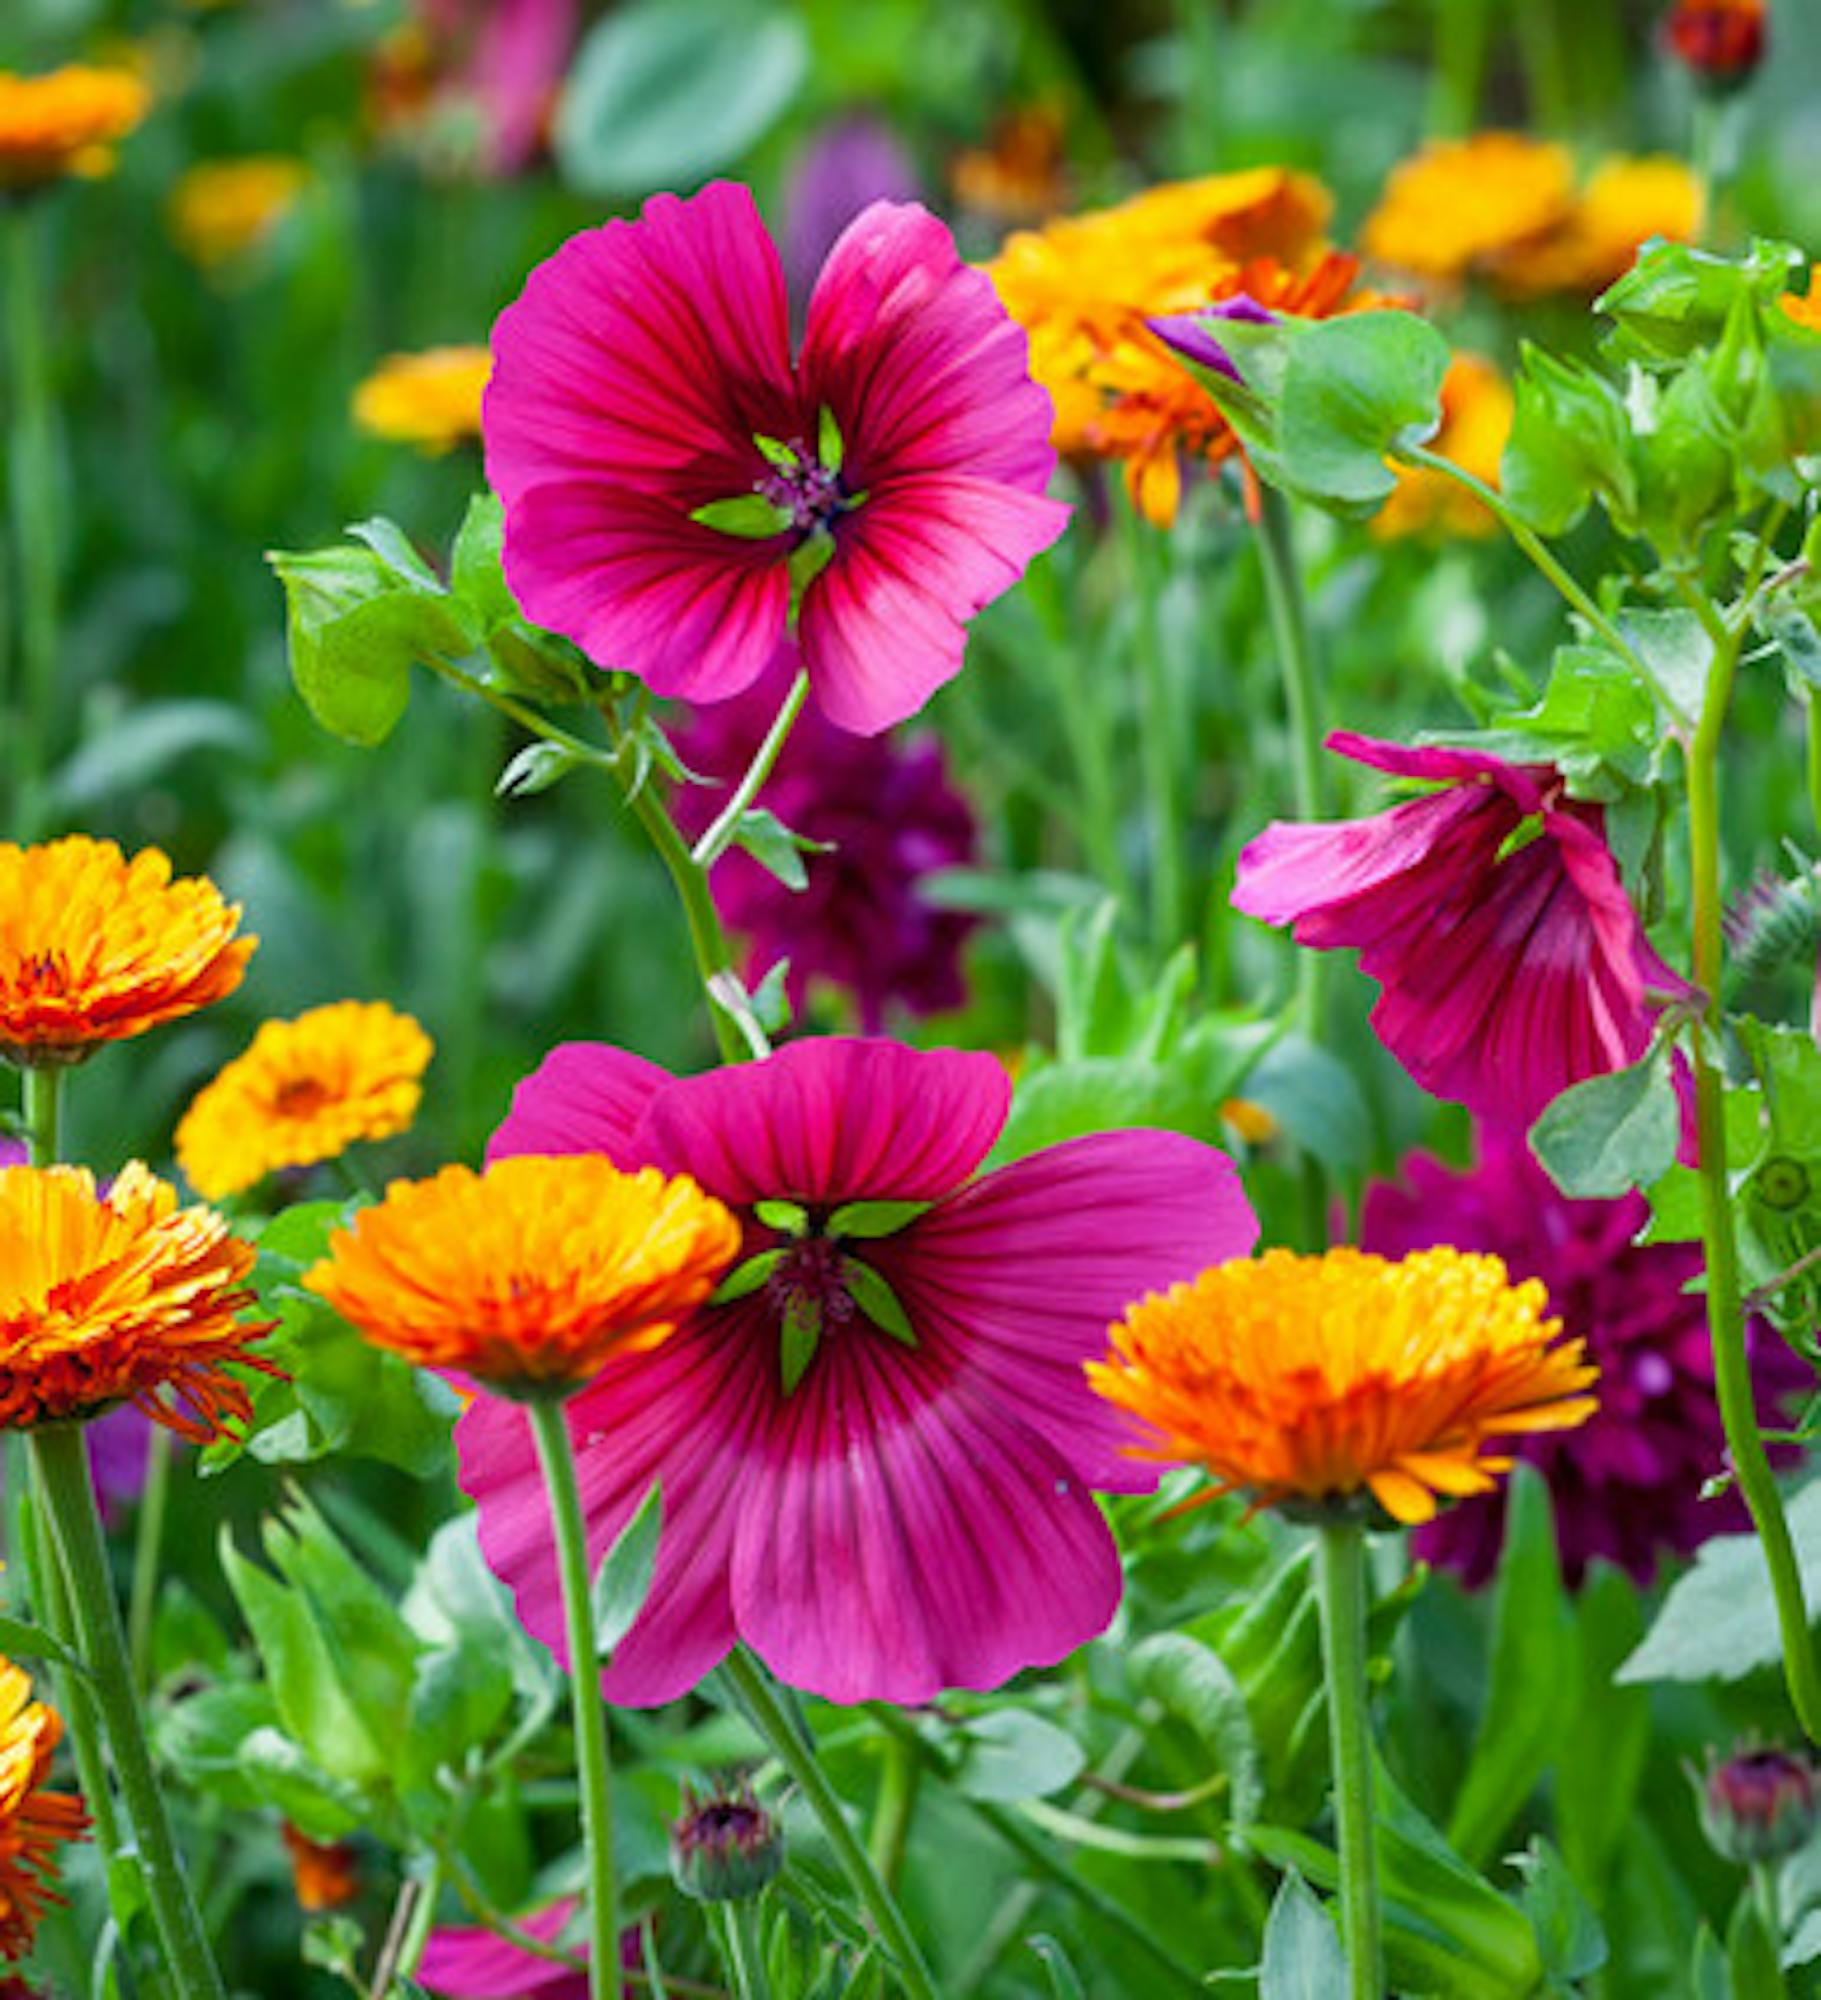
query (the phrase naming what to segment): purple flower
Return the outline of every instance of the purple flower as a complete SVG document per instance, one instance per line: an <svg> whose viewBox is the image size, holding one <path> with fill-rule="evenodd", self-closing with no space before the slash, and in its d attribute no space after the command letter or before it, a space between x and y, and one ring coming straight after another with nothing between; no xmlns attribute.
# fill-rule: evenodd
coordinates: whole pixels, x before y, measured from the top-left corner
<svg viewBox="0 0 1821 2000"><path fill-rule="evenodd" d="M1253 324L1270 324L1280 317L1248 295L1242 293L1198 311L1158 316L1146 320L1147 327L1170 348L1190 361L1240 382L1244 379L1239 368L1215 336L1209 321L1232 321Z"/></svg>
<svg viewBox="0 0 1821 2000"><path fill-rule="evenodd" d="M1025 1667L1054 1664L1106 1627L1121 1597L1121 1559L1091 1489L1146 1490L1156 1473L1128 1458L1122 1416L1090 1392L1081 1364L1104 1349L1107 1325L1132 1299L1250 1249L1257 1227L1230 1160L1198 1142L1160 1130L1110 1132L1058 1145L976 1178L1008 1115L1010 1083L993 1057L869 1040L800 1040L767 1059L681 1079L614 1047L560 1046L519 1089L491 1155L601 1151L620 1165L688 1173L739 1213L747 1231L741 1295L700 1309L653 1351L610 1364L566 1406L594 1563L659 1479L665 1515L652 1594L601 1681L607 1700L641 1706L680 1697L743 1639L787 1682L837 1701L925 1702L945 1687L993 1687ZM461 1484L477 1503L482 1552L514 1593L527 1630L560 1653L564 1641L548 1514L526 1415L503 1399L480 1398L456 1427Z"/></svg>
<svg viewBox="0 0 1821 2000"><path fill-rule="evenodd" d="M863 739L837 729L811 710L802 714L758 800L795 832L829 845L831 852L804 854L807 887L793 891L744 851L733 849L713 869L714 898L728 926L749 940L754 981L780 959L789 959L788 989L793 1008L800 1012L811 984L823 981L854 996L866 1032L880 1029L894 1005L921 1017L961 1005L965 997L960 954L976 920L923 899L918 884L930 873L977 860L977 831L969 804L949 779L941 744L933 735L904 742L894 731ZM768 729L796 670L796 649L786 646L764 678L742 696L696 710L676 739L689 768L730 788L739 781ZM725 792L688 786L677 798L678 818L690 834L699 835L719 810Z"/></svg>
<svg viewBox="0 0 1821 2000"><path fill-rule="evenodd" d="M441 2000L588 2000L589 1975L532 1953L483 1928L443 1927L431 1932L418 1968L418 1980ZM557 1942L580 1905L572 1896L517 1920L518 1927L544 1944ZM576 1947L586 1955L585 1940ZM637 1931L628 1934L636 1946Z"/></svg>
<svg viewBox="0 0 1821 2000"><path fill-rule="evenodd" d="M1420 1153L1403 1162L1403 1185L1376 1184L1365 1195L1361 1247L1393 1258L1440 1243L1500 1256L1515 1279L1540 1279L1568 1337L1583 1339L1600 1372L1598 1411L1580 1429L1513 1438L1513 1452L1537 1465L1551 1489L1565 1573L1578 1586L1593 1558L1604 1557L1647 1584L1663 1556L1687 1554L1710 1536L1750 1528L1737 1494L1703 1501L1702 1483L1725 1468L1725 1439L1718 1413L1703 1299L1684 1290L1703 1262L1696 1245L1634 1245L1649 1212L1641 1195L1610 1201L1571 1200L1560 1194L1517 1136L1482 1131L1480 1165L1459 1173ZM1493 1573L1502 1539L1503 1491L1463 1501L1417 1535L1417 1553L1479 1585ZM1806 1385L1809 1372L1772 1331L1754 1327L1754 1375L1762 1404L1768 1411Z"/></svg>
<svg viewBox="0 0 1821 2000"><path fill-rule="evenodd" d="M794 623L817 704L836 726L869 735L910 716L961 667L968 618L1011 586L1064 528L1069 510L1044 493L1054 467L1049 396L1029 378L1026 339L983 274L964 265L945 226L918 206L875 203L844 230L813 289L801 352L791 355L782 266L747 188L717 181L688 200L656 195L639 216L579 234L539 268L497 323L483 415L488 477L504 502L506 574L527 616L575 641L597 664L634 674L661 695L708 702L736 695L761 676Z"/></svg>
<svg viewBox="0 0 1821 2000"><path fill-rule="evenodd" d="M1315 824L1273 823L1241 853L1233 905L1272 924L1291 926L1297 943L1313 948L1359 947L1361 969L1382 986L1371 1020L1381 1040L1422 1088L1491 1120L1527 1127L1569 1085L1639 1061L1651 1041L1659 996L1691 991L1649 946L1605 837L1603 808L1567 797L1561 774L1549 764L1514 765L1486 753L1437 747L1414 748L1338 732L1327 747L1355 760L1402 777L1439 781L1442 788L1362 820Z"/></svg>
<svg viewBox="0 0 1821 2000"><path fill-rule="evenodd" d="M901 143L882 121L865 113L851 113L821 127L792 160L783 191L780 247L790 300L799 310L809 299L818 274L848 224L874 202L911 202L921 195L920 176Z"/></svg>

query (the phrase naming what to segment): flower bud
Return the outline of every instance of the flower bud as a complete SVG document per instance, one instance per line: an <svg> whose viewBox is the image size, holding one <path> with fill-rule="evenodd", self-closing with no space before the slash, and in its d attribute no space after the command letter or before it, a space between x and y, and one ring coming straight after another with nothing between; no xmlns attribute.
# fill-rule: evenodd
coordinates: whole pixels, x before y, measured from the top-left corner
<svg viewBox="0 0 1821 2000"><path fill-rule="evenodd" d="M1748 1749L1720 1762L1711 1757L1700 1787L1700 1811L1704 1831L1712 1846L1724 1857L1742 1865L1779 1860L1804 1845L1821 1819L1821 1772L1804 1757L1774 1749Z"/></svg>
<svg viewBox="0 0 1821 2000"><path fill-rule="evenodd" d="M1744 84L1761 63L1766 43L1766 0L1677 0L1664 25L1665 44L1704 85L1726 91Z"/></svg>
<svg viewBox="0 0 1821 2000"><path fill-rule="evenodd" d="M672 1829L670 1855L672 1875L679 1889L696 1900L711 1902L739 1901L755 1896L778 1874L784 1857L781 1831L744 1786L731 1796L718 1795L697 1801L685 1787L683 1816Z"/></svg>

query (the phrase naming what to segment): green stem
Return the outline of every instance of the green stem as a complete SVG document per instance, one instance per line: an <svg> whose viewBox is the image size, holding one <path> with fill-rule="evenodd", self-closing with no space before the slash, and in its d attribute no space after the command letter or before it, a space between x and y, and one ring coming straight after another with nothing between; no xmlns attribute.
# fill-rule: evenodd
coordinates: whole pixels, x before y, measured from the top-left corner
<svg viewBox="0 0 1821 2000"><path fill-rule="evenodd" d="M1821 697L1811 695L1807 703L1807 741L1806 774L1809 805L1817 830L1821 830Z"/></svg>
<svg viewBox="0 0 1821 2000"><path fill-rule="evenodd" d="M1317 1563L1323 1661L1329 1716L1344 1939L1349 1969L1349 2000L1382 2000L1385 1990L1378 1903L1366 1667L1366 1578L1364 1530L1356 1521L1330 1521L1318 1530Z"/></svg>
<svg viewBox="0 0 1821 2000"><path fill-rule="evenodd" d="M882 1772L869 1839L870 1856L884 1884L895 1890L905 1854L914 1813L921 1764L912 1751L895 1737L888 1737L882 1747Z"/></svg>
<svg viewBox="0 0 1821 2000"><path fill-rule="evenodd" d="M57 1066L27 1067L23 1072L23 1112L28 1162L33 1167L46 1168L58 1163L61 1135L63 1069Z"/></svg>
<svg viewBox="0 0 1821 2000"><path fill-rule="evenodd" d="M1104 886L1122 900L1129 888L1120 842L1118 798L1101 685L1084 665L1070 607L1064 602L1053 557L1034 563L1026 578L1026 596L1048 642L1044 651L1055 681L1054 695L1078 781L1077 811L1070 815L1089 863Z"/></svg>
<svg viewBox="0 0 1821 2000"><path fill-rule="evenodd" d="M1177 780L1181 733L1156 613L1160 560L1168 547L1129 500L1120 506L1130 563L1140 704L1140 753L1151 832L1151 899L1154 946L1160 962L1182 941L1187 929L1187 888L1182 862L1181 807Z"/></svg>
<svg viewBox="0 0 1821 2000"><path fill-rule="evenodd" d="M173 1838L157 1776L148 1751L93 1490L85 1437L81 1425L44 1423L29 1434L33 1460L70 1589L74 1623L108 1740L124 1806L136 1843L144 1889L160 1937L173 1990L185 2000L225 2000L225 1990ZM117 1911L123 1926L131 1912Z"/></svg>
<svg viewBox="0 0 1821 2000"><path fill-rule="evenodd" d="M1774 1595L1790 1699L1808 1739L1821 1744L1821 1682L1811 1638L1802 1575L1758 1423L1750 1374L1727 1152L1724 1081L1713 1052L1723 971L1719 751L1738 660L1740 633L1723 631L1711 665L1701 719L1687 751L1693 981L1708 998L1705 1013L1694 1025L1693 1058L1707 1314L1718 1403L1734 1475L1760 1538Z"/></svg>
<svg viewBox="0 0 1821 2000"><path fill-rule="evenodd" d="M1435 65L1429 100L1429 128L1438 137L1462 137L1476 129L1490 43L1491 8L1487 0L1435 0Z"/></svg>
<svg viewBox="0 0 1821 2000"><path fill-rule="evenodd" d="M59 555L54 394L39 263L37 202L0 203L0 228L5 234L6 340L11 393L10 507L19 608L20 690L16 713L10 718L20 837L31 839L41 823L50 731L50 711L57 684Z"/></svg>
<svg viewBox="0 0 1821 2000"><path fill-rule="evenodd" d="M936 2000L937 1990L920 1949L898 1905L850 1825L841 1802L821 1768L812 1746L799 1734L762 1667L743 1646L735 1646L723 1668L750 1717L813 1811L848 1881L869 1912L879 1935L896 1961L899 1981L908 2000Z"/></svg>
<svg viewBox="0 0 1821 2000"><path fill-rule="evenodd" d="M151 1642L159 1579L164 1525L170 1489L173 1454L173 1434L163 1425L153 1424L148 1438L146 1465L136 1525L128 1620L129 1649L135 1672L135 1684L143 1694L150 1686L152 1674Z"/></svg>
<svg viewBox="0 0 1821 2000"><path fill-rule="evenodd" d="M727 804L692 849L692 860L705 874L729 848L738 834L740 821L773 770L804 705L809 688L809 677L806 669L798 673L767 734Z"/></svg>
<svg viewBox="0 0 1821 2000"><path fill-rule="evenodd" d="M1569 134L1574 124L1573 64L1565 26L1559 11L1560 0L1527 0L1515 12L1521 59L1535 125L1557 138Z"/></svg>
<svg viewBox="0 0 1821 2000"><path fill-rule="evenodd" d="M617 1891L612 1850L612 1804L605 1711L599 1687L598 1649L595 1642L588 1554L568 1421L560 1401L533 1401L527 1407L548 1494L568 1640L583 1838L586 1851L591 1950L589 1980L590 2000L620 2000L623 1990L620 1964Z"/></svg>
<svg viewBox="0 0 1821 2000"><path fill-rule="evenodd" d="M718 1948L734 2000L771 2000L770 1989L753 1924L753 1904L749 1901L708 1905Z"/></svg>

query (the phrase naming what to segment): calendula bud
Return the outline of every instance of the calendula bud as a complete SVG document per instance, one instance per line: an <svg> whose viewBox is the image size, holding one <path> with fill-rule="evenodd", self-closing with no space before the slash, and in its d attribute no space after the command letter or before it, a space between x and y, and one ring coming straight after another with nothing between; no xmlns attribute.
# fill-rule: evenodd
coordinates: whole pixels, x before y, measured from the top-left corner
<svg viewBox="0 0 1821 2000"><path fill-rule="evenodd" d="M1722 1762L1711 1757L1700 1785L1700 1810L1704 1830L1714 1849L1726 1858L1742 1865L1781 1859L1805 1844L1821 1819L1821 1773L1806 1758L1773 1748L1741 1751Z"/></svg>
<svg viewBox="0 0 1821 2000"><path fill-rule="evenodd" d="M1762 61L1766 42L1766 7L1763 0L1677 0L1664 25L1666 45L1705 85L1724 90L1738 87L1746 82Z"/></svg>
<svg viewBox="0 0 1821 2000"><path fill-rule="evenodd" d="M782 1832L745 1787L730 1795L717 1795L698 1801L685 1788L683 1817L672 1828L670 1856L673 1879L684 1894L705 1902L737 1901L756 1896L777 1874L783 1862Z"/></svg>

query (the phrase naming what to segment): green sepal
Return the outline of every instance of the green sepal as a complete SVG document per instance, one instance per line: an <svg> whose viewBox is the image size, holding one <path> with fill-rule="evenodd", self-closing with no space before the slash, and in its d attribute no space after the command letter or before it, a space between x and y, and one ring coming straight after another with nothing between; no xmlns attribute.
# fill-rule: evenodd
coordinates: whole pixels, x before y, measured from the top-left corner
<svg viewBox="0 0 1821 2000"><path fill-rule="evenodd" d="M807 1233L809 1224L808 1211L800 1204L782 1199L765 1199L754 1204L754 1216L764 1226L793 1237L802 1237Z"/></svg>
<svg viewBox="0 0 1821 2000"><path fill-rule="evenodd" d="M758 540L769 539L787 531L793 522L790 512L755 492L712 501L692 511L690 519L715 531L741 539Z"/></svg>
<svg viewBox="0 0 1821 2000"><path fill-rule="evenodd" d="M762 434L754 434L753 442L760 453L771 465L786 470L796 469L799 463L798 453L793 447L776 438Z"/></svg>
<svg viewBox="0 0 1821 2000"><path fill-rule="evenodd" d="M831 474L838 474L844 461L844 440L837 420L832 409L824 404L818 414L818 460L823 469Z"/></svg>
<svg viewBox="0 0 1821 2000"><path fill-rule="evenodd" d="M842 1280L850 1296L868 1318L892 1339L913 1350L920 1344L914 1328L889 1284L877 1271L855 1259L844 1259L841 1268Z"/></svg>
<svg viewBox="0 0 1821 2000"><path fill-rule="evenodd" d="M826 1234L836 1238L876 1239L893 1235L926 1213L934 1205L930 1202L910 1201L858 1201L838 1207L827 1219Z"/></svg>
<svg viewBox="0 0 1821 2000"><path fill-rule="evenodd" d="M723 1305L748 1296L762 1288L791 1253L783 1249L773 1249L749 1258L731 1270L711 1294L708 1303L712 1305Z"/></svg>
<svg viewBox="0 0 1821 2000"><path fill-rule="evenodd" d="M780 1361L782 1386L786 1397L793 1393L810 1366L819 1345L822 1329L822 1309L818 1302L795 1296L786 1304L780 1331Z"/></svg>

